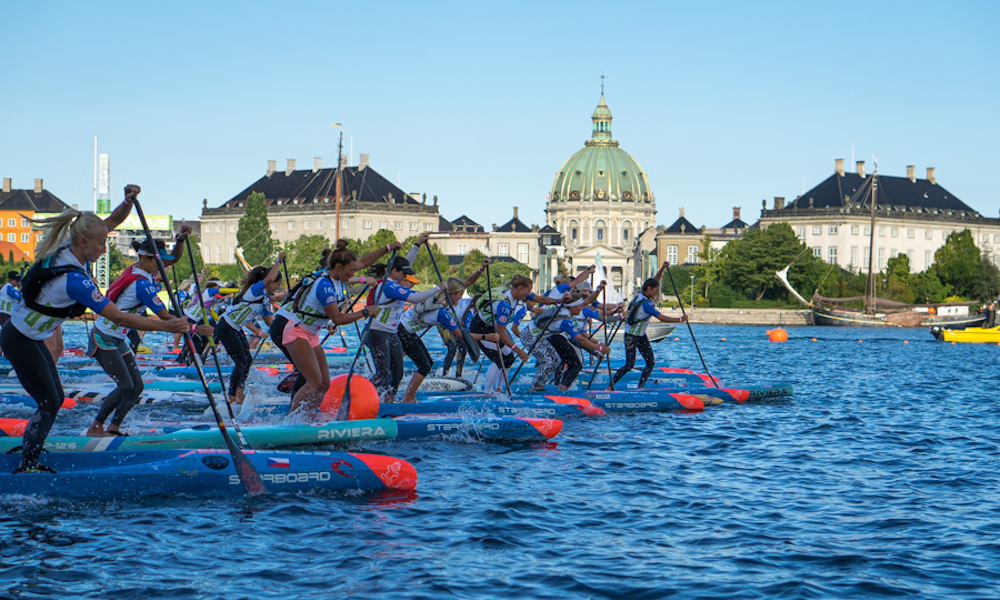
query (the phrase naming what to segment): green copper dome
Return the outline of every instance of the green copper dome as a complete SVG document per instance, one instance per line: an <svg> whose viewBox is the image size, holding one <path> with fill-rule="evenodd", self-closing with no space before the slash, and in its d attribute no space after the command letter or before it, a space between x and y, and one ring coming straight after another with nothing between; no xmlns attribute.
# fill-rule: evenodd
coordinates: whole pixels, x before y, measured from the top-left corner
<svg viewBox="0 0 1000 600"><path fill-rule="evenodd" d="M565 162L556 177L551 191L550 200L554 202L585 200L613 200L627 202L650 202L654 200L646 175L638 163L613 140L611 131L612 115L602 94L600 101L592 116L593 130L591 139L586 142L584 147Z"/></svg>

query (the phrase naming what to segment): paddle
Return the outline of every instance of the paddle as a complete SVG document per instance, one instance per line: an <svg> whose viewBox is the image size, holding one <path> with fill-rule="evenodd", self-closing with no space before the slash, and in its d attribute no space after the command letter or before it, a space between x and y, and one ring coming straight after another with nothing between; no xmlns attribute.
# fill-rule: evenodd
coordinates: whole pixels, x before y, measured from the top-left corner
<svg viewBox="0 0 1000 600"><path fill-rule="evenodd" d="M361 336L358 350L350 367L344 393L337 414L337 420L342 421L347 420L349 414L351 398L350 394L351 382L355 368L362 350L365 346L369 335L372 322L374 317L370 316L367 321L365 328ZM375 299L373 305L377 307L380 301L388 280L389 270L393 264L397 251L393 249L388 260L386 274L381 286L378 287Z"/></svg>
<svg viewBox="0 0 1000 600"><path fill-rule="evenodd" d="M221 371L221 367L213 337L209 335L208 342L220 383L224 385L224 379ZM205 305L199 282L196 276L194 282L196 295L199 303L202 309L202 315L203 323L208 325L208 310ZM248 447L247 443L239 427L235 422L236 418L228 397L224 392L223 396L231 418L233 421L233 426L243 446ZM196 266L189 236L185 238L185 244L193 272L196 272Z"/></svg>
<svg viewBox="0 0 1000 600"><path fill-rule="evenodd" d="M510 385L506 367L504 365L505 360L502 351L502 346L500 341L496 342L499 359L499 364L498 366L501 371L505 384L507 392L509 398L511 395ZM492 315L493 327L493 332L497 334L496 318L495 309L493 305L492 292L492 285L489 267L489 263L487 261L486 269L488 292L488 298ZM472 347L470 347L470 354L472 351Z"/></svg>
<svg viewBox="0 0 1000 600"><path fill-rule="evenodd" d="M212 394L201 363L200 357L196 352L190 332L183 333L186 342L194 357L195 365L221 433L232 458L234 466L241 483L250 497L261 495L267 493L262 478L253 465L233 440L226 429L222 416ZM171 302L176 318L185 318L181 312L165 268L157 251L154 256L165 287ZM150 243L154 243L151 231L145 218L141 205L137 199L133 199L133 203L136 209L145 234Z"/></svg>
<svg viewBox="0 0 1000 600"><path fill-rule="evenodd" d="M437 275L445 297L447 305L468 348L468 352L474 362L479 360L480 356L480 348L469 332L463 326L448 292L444 281L428 242L426 246L434 269Z"/></svg>
<svg viewBox="0 0 1000 600"><path fill-rule="evenodd" d="M531 346L527 352L530 357L534 349L539 342L546 337L546 334L551 324L556 318L564 306L566 301L565 300L558 304L552 317L546 320L546 322L541 334L535 338ZM512 379L516 380L521 368L524 366L525 362L522 362L518 367L513 376Z"/></svg>
<svg viewBox="0 0 1000 600"><path fill-rule="evenodd" d="M366 284L356 298L349 304L346 304L340 309L346 312L352 310L354 305L359 301L361 296L367 291L368 287ZM328 332L321 342L320 347L323 347L328 339L332 336L333 331L328 331ZM335 328L341 335L346 350L346 340L344 337L343 333L337 325Z"/></svg>
<svg viewBox="0 0 1000 600"><path fill-rule="evenodd" d="M718 389L719 387L717 382L708 369L703 357L692 329L690 321L687 318L686 312L684 310L683 303L669 266L668 262L665 268L670 279L682 313L684 317L696 349L705 371L710 377L713 384Z"/></svg>
<svg viewBox="0 0 1000 600"><path fill-rule="evenodd" d="M611 367L609 338L607 328L603 326L606 322L601 326L604 330L604 339L605 347L609 348L609 352L607 356L607 364L609 376L609 380L611 383L611 387L613 391L613 376ZM606 310L607 303L606 302L606 287L602 289L602 303L605 311L604 318L607 319L608 317Z"/></svg>
<svg viewBox="0 0 1000 600"><path fill-rule="evenodd" d="M599 369L600 364L599 363L593 372L587 386L588 392L591 388L594 380ZM616 327L613 333L609 336L610 340L614 339L622 325L626 322L624 318ZM608 363L609 373L611 372L610 361L610 353L608 356ZM613 391L613 384L611 384L612 389ZM613 374L612 379L613 381Z"/></svg>

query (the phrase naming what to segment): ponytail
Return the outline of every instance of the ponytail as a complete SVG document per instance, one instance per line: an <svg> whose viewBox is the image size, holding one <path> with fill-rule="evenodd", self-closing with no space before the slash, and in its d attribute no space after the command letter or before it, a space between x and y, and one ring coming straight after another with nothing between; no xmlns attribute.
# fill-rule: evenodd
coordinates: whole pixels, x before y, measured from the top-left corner
<svg viewBox="0 0 1000 600"><path fill-rule="evenodd" d="M46 258L54 254L68 241L81 237L91 239L107 235L107 227L103 220L92 212L82 212L74 209L70 209L54 217L43 219L33 219L20 215L29 220L35 228L45 231L45 236L36 247L35 251L37 261Z"/></svg>

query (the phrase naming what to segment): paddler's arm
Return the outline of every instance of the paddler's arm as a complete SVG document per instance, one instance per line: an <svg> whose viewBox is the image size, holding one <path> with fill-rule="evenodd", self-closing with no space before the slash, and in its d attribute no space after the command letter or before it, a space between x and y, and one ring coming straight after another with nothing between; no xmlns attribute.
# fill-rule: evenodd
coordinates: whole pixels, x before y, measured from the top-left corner
<svg viewBox="0 0 1000 600"><path fill-rule="evenodd" d="M109 231L116 229L129 215L132 209L133 202L141 191L140 185L128 184L124 189L124 200L104 221Z"/></svg>
<svg viewBox="0 0 1000 600"><path fill-rule="evenodd" d="M394 250L397 250L403 246L398 240L386 246L378 249L360 258L357 262L357 270L360 271L367 268L378 261L382 257Z"/></svg>
<svg viewBox="0 0 1000 600"><path fill-rule="evenodd" d="M534 302L538 304L550 305L554 305L562 303L565 299L565 297L556 299L550 298L546 296L534 294L531 294L524 300Z"/></svg>
<svg viewBox="0 0 1000 600"><path fill-rule="evenodd" d="M587 336L585 333L581 332L573 336L576 344L588 350L605 354L610 354L610 347L606 346L600 341L595 342L592 338Z"/></svg>
<svg viewBox="0 0 1000 600"><path fill-rule="evenodd" d="M268 272L264 279L264 286L265 288L272 283L276 281L281 272L280 268L286 257L286 252L280 251L277 259L272 267Z"/></svg>
<svg viewBox="0 0 1000 600"><path fill-rule="evenodd" d="M589 296L584 299L584 305L589 306L596 301L605 287L607 281L602 281L595 290L593 290Z"/></svg>
<svg viewBox="0 0 1000 600"><path fill-rule="evenodd" d="M596 270L596 265L591 265L585 270L576 278L570 281L568 285L570 289L575 287L579 284L587 280Z"/></svg>
<svg viewBox="0 0 1000 600"><path fill-rule="evenodd" d="M192 233L192 229L188 226L183 226L178 234L175 238L175 244L171 252L174 259L169 261L165 260L163 261L165 266L169 266L175 264L183 257L185 248L185 239Z"/></svg>
<svg viewBox="0 0 1000 600"><path fill-rule="evenodd" d="M658 271L654 277L658 281L662 281L663 274L668 267L670 262L665 261Z"/></svg>
<svg viewBox="0 0 1000 600"><path fill-rule="evenodd" d="M406 258L408 262L412 265L416 258L419 251L420 246L427 243L429 239L429 234L424 234L416 240L414 247L407 253ZM429 247L427 251L430 251Z"/></svg>
<svg viewBox="0 0 1000 600"><path fill-rule="evenodd" d="M474 284L480 277L484 272L486 268L490 263L490 258L484 258L481 267L468 276L463 283L464 283L465 287L467 288Z"/></svg>

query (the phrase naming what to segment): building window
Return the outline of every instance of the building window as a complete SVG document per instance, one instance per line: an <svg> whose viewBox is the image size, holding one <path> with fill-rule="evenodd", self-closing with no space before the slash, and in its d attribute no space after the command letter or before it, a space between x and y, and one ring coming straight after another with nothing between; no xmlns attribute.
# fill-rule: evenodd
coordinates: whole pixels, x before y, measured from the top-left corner
<svg viewBox="0 0 1000 600"><path fill-rule="evenodd" d="M363 229L371 229L372 227L372 221L368 220L364 220L363 223Z"/></svg>
<svg viewBox="0 0 1000 600"><path fill-rule="evenodd" d="M577 232L577 228L572 228L571 231L571 239L575 241L577 238L578 233Z"/></svg>
<svg viewBox="0 0 1000 600"><path fill-rule="evenodd" d="M229 253L227 257L227 259L233 256L234 256L234 246L230 245L229 248Z"/></svg>
<svg viewBox="0 0 1000 600"><path fill-rule="evenodd" d="M467 245L465 244L458 244L457 247L457 251L459 255L465 255L467 252Z"/></svg>
<svg viewBox="0 0 1000 600"><path fill-rule="evenodd" d="M852 225L851 228L851 234L854 235L858 235L859 233L859 226L857 225Z"/></svg>
<svg viewBox="0 0 1000 600"><path fill-rule="evenodd" d="M310 230L311 224L309 221L305 221L307 222L304 222L304 229L306 230Z"/></svg>
<svg viewBox="0 0 1000 600"><path fill-rule="evenodd" d="M686 262L689 264L698 264L698 258L699 246L695 245L688 245L687 248L687 258Z"/></svg>
<svg viewBox="0 0 1000 600"><path fill-rule="evenodd" d="M933 231L929 229L925 231L925 239L930 240L932 240L933 236Z"/></svg>
<svg viewBox="0 0 1000 600"><path fill-rule="evenodd" d="M518 243L517 250L517 260L523 264L528 264L529 258L528 256L529 252L529 245L526 243Z"/></svg>
<svg viewBox="0 0 1000 600"><path fill-rule="evenodd" d="M498 256L503 257L509 257L509 244L505 243L499 243L498 246Z"/></svg>
<svg viewBox="0 0 1000 600"><path fill-rule="evenodd" d="M679 247L676 245L668 245L667 250L667 261L668 263L676 265L678 261Z"/></svg>
<svg viewBox="0 0 1000 600"><path fill-rule="evenodd" d="M277 230L277 224L275 223L269 223L270 230L276 232Z"/></svg>
<svg viewBox="0 0 1000 600"><path fill-rule="evenodd" d="M234 224L230 224L229 227L229 231L232 232L236 232L236 225Z"/></svg>
<svg viewBox="0 0 1000 600"><path fill-rule="evenodd" d="M379 224L379 229L381 230L383 229L387 229L387 221L380 221Z"/></svg>
<svg viewBox="0 0 1000 600"><path fill-rule="evenodd" d="M930 268L932 265L932 255L931 251L925 251L924 256L924 269Z"/></svg>
<svg viewBox="0 0 1000 600"><path fill-rule="evenodd" d="M488 245L486 244L479 244L479 252L483 254L488 256L489 254Z"/></svg>
<svg viewBox="0 0 1000 600"><path fill-rule="evenodd" d="M910 266L912 272L913 266L913 250L907 250L906 253Z"/></svg>
<svg viewBox="0 0 1000 600"><path fill-rule="evenodd" d="M8 219L8 227L14 228L16 225L16 219L10 218L12 219Z"/></svg>
<svg viewBox="0 0 1000 600"><path fill-rule="evenodd" d="M432 224L430 223L425 223L424 231L427 232L433 231L432 230Z"/></svg>
<svg viewBox="0 0 1000 600"><path fill-rule="evenodd" d="M885 248L878 248L878 267L880 270L886 268Z"/></svg>
<svg viewBox="0 0 1000 600"><path fill-rule="evenodd" d="M891 237L895 238L899 236L898 228L894 227L892 228L891 229Z"/></svg>
<svg viewBox="0 0 1000 600"><path fill-rule="evenodd" d="M829 234L832 235L836 235L838 232L838 226L834 225L830 225L829 228Z"/></svg>
<svg viewBox="0 0 1000 600"><path fill-rule="evenodd" d="M813 226L812 230L812 234L815 235L822 235L822 227L817 225L818 226Z"/></svg>
<svg viewBox="0 0 1000 600"><path fill-rule="evenodd" d="M223 229L223 228L222 224L217 224L216 228L217 232L218 233L222 233Z"/></svg>
<svg viewBox="0 0 1000 600"><path fill-rule="evenodd" d="M796 234L798 239L800 240L804 240L806 235L806 229L804 226L800 226L796 228Z"/></svg>
<svg viewBox="0 0 1000 600"><path fill-rule="evenodd" d="M349 228L350 224L350 222L348 219L344 219L343 221L342 219L342 228L345 229Z"/></svg>
<svg viewBox="0 0 1000 600"><path fill-rule="evenodd" d="M855 267L859 266L858 261L858 247L854 245L851 249L851 258L850 265L855 266Z"/></svg>
<svg viewBox="0 0 1000 600"><path fill-rule="evenodd" d="M863 260L863 266L867 269L870 262L870 250L872 250L868 247L864 247Z"/></svg>
<svg viewBox="0 0 1000 600"><path fill-rule="evenodd" d="M871 234L871 227L869 226L865 226L864 229L864 235L866 236L870 236Z"/></svg>
<svg viewBox="0 0 1000 600"><path fill-rule="evenodd" d="M323 221L316 221L315 223L315 227L318 231L319 230L323 229Z"/></svg>
<svg viewBox="0 0 1000 600"><path fill-rule="evenodd" d="M626 228L622 230L622 237L623 241L628 241L630 232L629 229Z"/></svg>
<svg viewBox="0 0 1000 600"><path fill-rule="evenodd" d="M216 245L216 263L221 263L222 259L222 253L221 246Z"/></svg>
<svg viewBox="0 0 1000 600"><path fill-rule="evenodd" d="M289 221L288 224L288 230L294 230L295 228L295 224L293 221Z"/></svg>
<svg viewBox="0 0 1000 600"><path fill-rule="evenodd" d="M414 222L411 222L410 225L409 230L412 231L417 231L418 229L418 223Z"/></svg>
<svg viewBox="0 0 1000 600"><path fill-rule="evenodd" d="M915 230L913 229L908 229L907 232L907 238L911 239L915 238Z"/></svg>
<svg viewBox="0 0 1000 600"><path fill-rule="evenodd" d="M28 243L30 240L30 234L28 233L22 233L21 236L21 242L24 243Z"/></svg>
<svg viewBox="0 0 1000 600"><path fill-rule="evenodd" d="M603 240L604 236L604 229L599 227L596 231L596 238L598 241Z"/></svg>
<svg viewBox="0 0 1000 600"><path fill-rule="evenodd" d="M394 229L398 231L401 230L402 230L402 222L396 221L398 222L394 222Z"/></svg>
<svg viewBox="0 0 1000 600"><path fill-rule="evenodd" d="M813 253L815 257L822 258L822 248L820 247L813 247Z"/></svg>
<svg viewBox="0 0 1000 600"><path fill-rule="evenodd" d="M828 260L829 264L837 264L837 247L833 246L828 248Z"/></svg>
<svg viewBox="0 0 1000 600"><path fill-rule="evenodd" d="M982 243L985 244L989 243L989 235L987 234L983 234L982 237Z"/></svg>
<svg viewBox="0 0 1000 600"><path fill-rule="evenodd" d="M1000 235L996 234L994 234L993 237L993 242L996 243L1000 243Z"/></svg>
<svg viewBox="0 0 1000 600"><path fill-rule="evenodd" d="M884 227L879 227L878 230L878 235L881 237L885 237L886 235L886 228Z"/></svg>
<svg viewBox="0 0 1000 600"><path fill-rule="evenodd" d="M21 226L22 228L26 228L29 227L29 223L27 219L22 219L21 222Z"/></svg>

